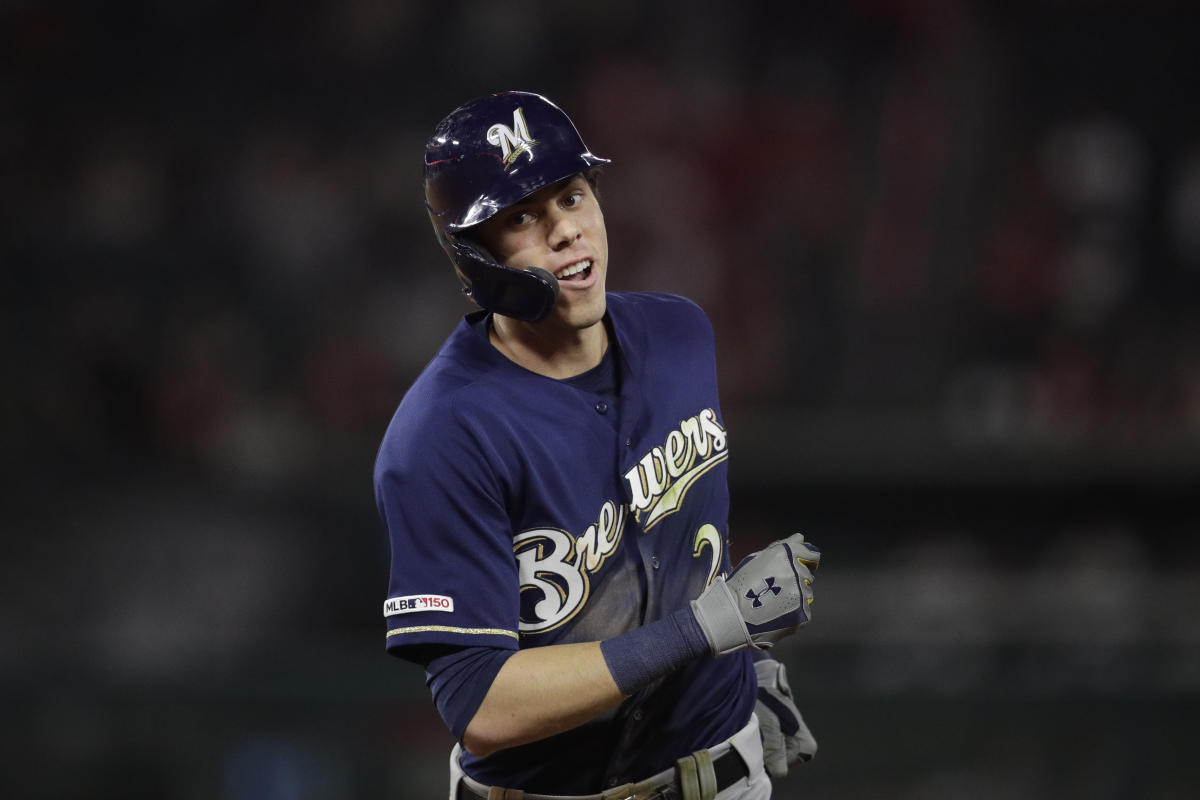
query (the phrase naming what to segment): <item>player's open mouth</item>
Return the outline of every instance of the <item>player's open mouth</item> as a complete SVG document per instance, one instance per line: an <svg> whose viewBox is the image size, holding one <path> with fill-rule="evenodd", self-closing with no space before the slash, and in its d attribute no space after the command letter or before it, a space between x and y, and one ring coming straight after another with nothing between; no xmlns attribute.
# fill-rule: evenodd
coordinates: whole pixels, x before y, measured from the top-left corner
<svg viewBox="0 0 1200 800"><path fill-rule="evenodd" d="M584 259L570 265L558 272L555 276L559 281L574 281L583 280L590 276L592 267L592 259Z"/></svg>

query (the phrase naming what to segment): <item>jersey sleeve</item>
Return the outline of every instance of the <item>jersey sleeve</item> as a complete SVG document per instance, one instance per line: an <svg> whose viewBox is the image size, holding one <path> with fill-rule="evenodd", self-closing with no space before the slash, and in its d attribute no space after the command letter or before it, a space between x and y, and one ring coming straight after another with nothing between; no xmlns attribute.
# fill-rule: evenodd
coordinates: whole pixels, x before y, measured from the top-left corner
<svg viewBox="0 0 1200 800"><path fill-rule="evenodd" d="M512 546L512 534L501 487L477 436L447 410L439 414L418 415L394 421L381 447L375 470L375 490L379 513L388 534L391 552L388 594L383 607L388 652L408 659L418 645L480 646L508 649L518 648L519 577Z"/></svg>

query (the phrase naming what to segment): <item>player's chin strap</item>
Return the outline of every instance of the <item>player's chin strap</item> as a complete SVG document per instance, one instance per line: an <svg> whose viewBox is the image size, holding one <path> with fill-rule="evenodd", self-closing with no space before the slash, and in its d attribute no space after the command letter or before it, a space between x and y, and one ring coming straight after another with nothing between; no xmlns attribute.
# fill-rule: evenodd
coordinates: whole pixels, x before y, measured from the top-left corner
<svg viewBox="0 0 1200 800"><path fill-rule="evenodd" d="M463 291L482 307L498 314L527 322L538 322L548 316L555 305L560 291L558 281L548 270L533 266L517 269L502 265L484 248L469 239L453 236L449 240L455 263L464 282Z"/></svg>

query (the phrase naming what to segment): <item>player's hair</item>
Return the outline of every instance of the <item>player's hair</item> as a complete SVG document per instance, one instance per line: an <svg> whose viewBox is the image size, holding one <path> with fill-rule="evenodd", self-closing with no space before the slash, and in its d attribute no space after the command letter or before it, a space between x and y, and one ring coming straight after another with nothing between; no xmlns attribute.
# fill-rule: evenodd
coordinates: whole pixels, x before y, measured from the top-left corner
<svg viewBox="0 0 1200 800"><path fill-rule="evenodd" d="M597 166L586 170L581 173L591 188L594 195L598 201L602 200L599 185L604 172L604 167Z"/></svg>

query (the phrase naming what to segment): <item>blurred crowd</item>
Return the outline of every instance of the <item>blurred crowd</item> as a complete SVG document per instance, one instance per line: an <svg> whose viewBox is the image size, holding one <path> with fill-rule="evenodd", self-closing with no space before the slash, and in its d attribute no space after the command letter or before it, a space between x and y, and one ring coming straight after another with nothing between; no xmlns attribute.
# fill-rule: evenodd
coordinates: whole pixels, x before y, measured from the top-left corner
<svg viewBox="0 0 1200 800"><path fill-rule="evenodd" d="M198 459L223 472L285 484L323 470L330 449L372 446L400 394L466 305L430 235L421 204L419 174L423 137L454 103L514 83L552 95L575 116L593 149L615 159L604 187L616 288L676 290L709 310L720 335L724 392L730 412L885 414L954 438L1155 447L1200 436L1200 333L1193 313L1200 284L1200 129L1187 94L1198 69L1187 31L1169 14L1135 14L1122 3L993 6L960 2L767 3L705 15L680 2L524 13L481 3L229 3L7 3L0 105L4 214L5 450L10 470L63 461L108 469L115 461ZM583 28L607 48L572 46L574 29Z"/></svg>

